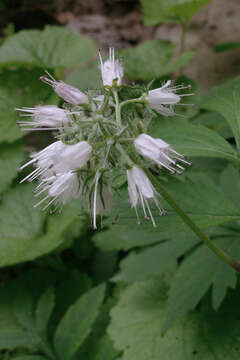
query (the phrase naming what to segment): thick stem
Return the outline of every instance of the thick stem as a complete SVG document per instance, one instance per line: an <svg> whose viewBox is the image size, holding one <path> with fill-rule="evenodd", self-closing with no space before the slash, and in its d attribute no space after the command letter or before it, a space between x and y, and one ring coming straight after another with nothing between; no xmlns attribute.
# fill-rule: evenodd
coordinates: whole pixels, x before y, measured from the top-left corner
<svg viewBox="0 0 240 360"><path fill-rule="evenodd" d="M121 125L121 117L120 108L118 95L116 90L114 89L113 88L113 93L115 101L115 109L116 117L116 121L118 125Z"/></svg>
<svg viewBox="0 0 240 360"><path fill-rule="evenodd" d="M202 240L205 244L209 248L221 259L237 271L240 272L240 263L237 262L220 248L206 236L198 226L185 212L175 201L172 197L166 190L159 182L151 173L148 169L143 169L155 188L159 193L177 213L182 219L187 226Z"/></svg>

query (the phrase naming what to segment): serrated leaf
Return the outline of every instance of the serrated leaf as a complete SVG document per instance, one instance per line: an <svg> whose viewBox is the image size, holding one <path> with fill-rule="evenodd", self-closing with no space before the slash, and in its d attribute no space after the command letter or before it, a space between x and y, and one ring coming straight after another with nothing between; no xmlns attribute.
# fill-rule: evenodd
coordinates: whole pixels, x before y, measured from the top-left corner
<svg viewBox="0 0 240 360"><path fill-rule="evenodd" d="M164 330L166 330L178 320L185 316L187 312L194 308L212 285L212 304L215 310L218 309L226 294L228 287L235 288L237 280L236 273L230 266L226 264L205 246L201 246L185 259L176 273L173 279L169 293L168 309L164 326ZM230 233L228 238L220 238L215 240L218 246L224 250L228 254L234 258L239 259L240 255L240 250L239 239L235 235Z"/></svg>
<svg viewBox="0 0 240 360"><path fill-rule="evenodd" d="M15 109L19 107L29 106L28 107L46 103L52 92L52 88L40 82L39 77L44 73L37 69L27 70L19 69L18 71L14 70L5 70L0 73L0 142L5 141L11 143L27 134L25 132L20 130L16 123L19 118L18 112Z"/></svg>
<svg viewBox="0 0 240 360"><path fill-rule="evenodd" d="M165 126L161 126L161 122L159 125L154 127L154 136L155 138L159 137L170 144L175 150L184 155L194 157L194 156L213 157L225 159L236 162L238 159L237 152L224 138L214 131L203 126L199 125L193 125L186 121L182 121L178 119L170 121L172 122L167 122Z"/></svg>
<svg viewBox="0 0 240 360"><path fill-rule="evenodd" d="M130 253L120 264L120 272L111 279L114 281L123 281L129 283L135 281L144 280L149 277L153 275L159 275L165 271L170 265L176 261L178 257L182 255L194 246L201 241L197 238L188 236L175 235L177 236L171 240L163 242L157 245L151 247L144 250L139 253Z"/></svg>
<svg viewBox="0 0 240 360"><path fill-rule="evenodd" d="M54 289L50 286L41 296L39 300L38 301L35 314L36 320L36 326L38 333L42 336L46 335L47 331L48 322L52 313L55 303L54 299L55 299L54 293Z"/></svg>
<svg viewBox="0 0 240 360"><path fill-rule="evenodd" d="M118 304L112 309L111 314L112 320L108 332L116 348L123 352L122 360L131 360L135 359L142 360L188 360L229 360L238 359L240 355L240 349L239 332L240 328L239 321L239 292L237 292L223 306L218 313L213 312L212 308L206 307L200 312L194 312L172 328L162 337L161 330L164 320L166 309L165 301L166 299L166 291L163 287L158 278L136 283L127 287L122 293Z"/></svg>
<svg viewBox="0 0 240 360"><path fill-rule="evenodd" d="M17 175L18 171L18 169L24 158L24 145L21 143L15 143L17 144L12 144L11 146L7 144L2 144L0 147L0 168L3 170L1 174L0 181L0 193L4 192L11 182Z"/></svg>
<svg viewBox="0 0 240 360"><path fill-rule="evenodd" d="M105 285L103 284L92 289L80 297L68 310L63 318L60 322L56 330L54 337L54 344L56 352L59 358L63 360L71 359L86 338L90 332L92 325L98 314L99 309L102 303L104 296L105 289Z"/></svg>
<svg viewBox="0 0 240 360"><path fill-rule="evenodd" d="M78 35L63 27L51 26L46 26L44 30L24 30L19 32L12 36L4 43L0 49L0 65L4 66L15 65L32 66L46 68L53 68L53 69L61 67L69 69L91 59L95 54L96 49L92 40L84 36Z"/></svg>
<svg viewBox="0 0 240 360"><path fill-rule="evenodd" d="M0 205L0 266L12 265L21 262L32 260L53 250L61 244L63 240L62 234L76 219L76 209L70 207L65 207L61 214L55 214L49 217L46 229L46 233L43 233L42 224L46 214L37 209L33 208L32 186L28 184L26 185L19 185L7 193Z"/></svg>
<svg viewBox="0 0 240 360"><path fill-rule="evenodd" d="M240 77L236 77L238 78L233 79L224 84L219 86L213 87L209 93L203 97L199 105L200 108L218 112L223 116L224 116L232 130L234 136L237 144L240 146L240 129L239 125L240 113L238 101L238 96L240 89Z"/></svg>
<svg viewBox="0 0 240 360"><path fill-rule="evenodd" d="M150 26L155 25L159 23L166 22L185 22L185 23L189 22L193 15L203 6L209 3L212 0L172 0L168 1L158 0L141 0L143 15L143 20L145 24Z"/></svg>
<svg viewBox="0 0 240 360"><path fill-rule="evenodd" d="M143 219L141 225L137 225L137 220L134 210L131 208L127 191L123 191L118 197L116 194L115 205L116 219L114 224L106 230L94 233L94 241L96 245L105 251L121 249L127 250L133 247L137 247L145 245L150 245L160 241L165 240L178 233L192 233L177 214L166 204L161 200L162 206L169 211L166 216L160 216L155 207L151 209L157 225L155 229L151 222ZM175 200L198 225L202 229L236 219L239 219L239 211L237 206L223 193L222 189L205 181L199 181L195 183L192 180L180 181L172 177L166 182L161 183Z"/></svg>
<svg viewBox="0 0 240 360"><path fill-rule="evenodd" d="M130 49L122 50L120 53L124 60L124 71L127 77L134 80L138 80L151 81L155 78L161 77L179 69L185 65L194 57L195 53L193 52L184 53L178 58L171 62L171 59L173 55L175 47L170 41L166 40L154 39L156 40L147 41Z"/></svg>

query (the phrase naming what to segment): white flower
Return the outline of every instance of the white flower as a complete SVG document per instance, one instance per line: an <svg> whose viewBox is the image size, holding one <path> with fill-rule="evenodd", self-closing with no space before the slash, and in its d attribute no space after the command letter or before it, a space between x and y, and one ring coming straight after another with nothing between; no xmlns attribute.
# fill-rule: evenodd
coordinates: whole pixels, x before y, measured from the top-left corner
<svg viewBox="0 0 240 360"><path fill-rule="evenodd" d="M164 214L164 211L160 209L157 200L157 193L147 176L141 168L134 166L131 170L127 170L128 190L131 204L135 209L139 225L140 222L137 210L137 206L140 201L140 205L141 204L145 218L148 219L147 212L149 213L153 226L156 226L154 219L152 215L150 207L148 203L148 200L152 199L155 203L160 212L160 216Z"/></svg>
<svg viewBox="0 0 240 360"><path fill-rule="evenodd" d="M56 81L48 72L49 78L44 76L43 75L40 79L44 82L52 86L57 95L64 99L67 102L73 105L86 104L89 102L88 97L82 92L78 89L67 84L62 81Z"/></svg>
<svg viewBox="0 0 240 360"><path fill-rule="evenodd" d="M55 176L55 175L60 173L62 174L70 171L79 169L82 166L89 160L91 156L92 148L86 141L82 141L78 143L73 145L69 145L65 144L58 140L41 151L37 153L31 155L32 159L20 168L20 170L31 164L35 163L36 169L30 174L24 178L21 182L28 180L28 181L32 181L38 177L42 178L43 177Z"/></svg>
<svg viewBox="0 0 240 360"><path fill-rule="evenodd" d="M46 130L60 129L69 122L68 112L54 105L48 105L44 106L37 106L33 108L27 108L29 107L15 109L21 111L25 114L21 114L21 116L28 116L32 117L33 121L21 121L17 123L22 127L25 127L26 130L43 130L42 127Z"/></svg>
<svg viewBox="0 0 240 360"><path fill-rule="evenodd" d="M101 54L99 52L100 62L100 67L101 71L102 79L104 86L112 86L113 82L114 79L115 81L116 79L118 87L122 82L123 72L123 68L119 60L115 60L114 52L114 48L109 48L109 58L107 61L103 62Z"/></svg>
<svg viewBox="0 0 240 360"><path fill-rule="evenodd" d="M147 158L155 162L159 167L163 167L167 169L172 173L176 173L180 174L184 171L184 167L177 163L179 161L186 164L190 166L192 164L185 160L184 156L175 151L169 144L164 141L160 139L155 139L150 136L146 134L141 134L134 140L134 144L136 149L138 153Z"/></svg>
<svg viewBox="0 0 240 360"><path fill-rule="evenodd" d="M171 116L175 115L175 113L172 106L180 102L181 98L181 96L188 96L193 94L176 95L178 94L174 93L180 89L189 88L189 86L182 86L182 85L174 87L170 87L171 83L171 80L169 80L160 88L155 89L148 92L147 100L152 108L161 114L165 116ZM168 105L169 106L164 106L164 105Z"/></svg>
<svg viewBox="0 0 240 360"><path fill-rule="evenodd" d="M65 205L70 200L79 196L80 192L79 191L79 183L78 176L73 172L68 172L63 174L59 174L46 178L37 186L38 193L34 196L38 196L43 193L47 191L49 193L36 204L33 206L36 207L50 199L42 210L44 210L48 207L53 203L56 205L61 204Z"/></svg>

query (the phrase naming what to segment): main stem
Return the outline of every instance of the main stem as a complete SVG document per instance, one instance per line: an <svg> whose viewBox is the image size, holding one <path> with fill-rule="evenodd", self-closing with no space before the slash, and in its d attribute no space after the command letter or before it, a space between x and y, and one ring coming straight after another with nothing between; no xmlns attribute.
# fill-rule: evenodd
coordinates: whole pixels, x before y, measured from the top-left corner
<svg viewBox="0 0 240 360"><path fill-rule="evenodd" d="M209 239L196 224L175 201L172 197L151 173L148 169L143 169L146 174L156 189L168 203L171 207L175 209L175 210L182 219L187 226L221 259L237 271L240 272L240 263L237 262L230 256L221 249L215 245L216 244Z"/></svg>

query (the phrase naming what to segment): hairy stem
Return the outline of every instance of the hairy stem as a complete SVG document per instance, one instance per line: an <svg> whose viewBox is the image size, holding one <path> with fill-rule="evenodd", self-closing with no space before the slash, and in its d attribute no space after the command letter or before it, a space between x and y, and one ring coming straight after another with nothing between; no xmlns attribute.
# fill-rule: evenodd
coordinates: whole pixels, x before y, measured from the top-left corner
<svg viewBox="0 0 240 360"><path fill-rule="evenodd" d="M182 219L187 226L202 240L205 244L210 249L221 259L237 271L240 272L240 263L237 262L230 256L221 249L213 242L210 239L198 226L175 201L173 198L159 182L151 173L148 169L143 169L155 188L159 193L177 213Z"/></svg>

